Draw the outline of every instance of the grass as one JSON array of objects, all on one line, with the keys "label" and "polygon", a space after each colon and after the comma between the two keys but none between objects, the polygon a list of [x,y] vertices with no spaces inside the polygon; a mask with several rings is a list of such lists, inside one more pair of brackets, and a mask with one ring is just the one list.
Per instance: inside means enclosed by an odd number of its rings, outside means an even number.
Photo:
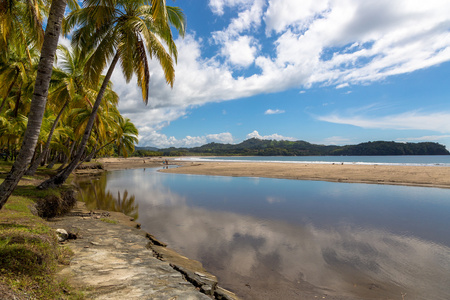
[{"label": "grass", "polygon": [[100,220],[107,223],[114,224],[118,224],[118,221],[106,218],[101,218]]},{"label": "grass", "polygon": [[[45,199],[50,196],[58,196],[62,191],[54,190],[40,191],[35,189],[33,184],[47,177],[49,170],[45,170],[34,177],[25,177],[20,183],[0,212],[0,299],[83,299],[83,293],[71,287],[67,279],[57,277],[58,270],[69,263],[72,253],[69,248],[62,246],[58,243],[54,229],[50,227],[44,219],[32,214],[31,209],[36,202]],[[0,183],[4,178],[12,163],[0,162]]]}]

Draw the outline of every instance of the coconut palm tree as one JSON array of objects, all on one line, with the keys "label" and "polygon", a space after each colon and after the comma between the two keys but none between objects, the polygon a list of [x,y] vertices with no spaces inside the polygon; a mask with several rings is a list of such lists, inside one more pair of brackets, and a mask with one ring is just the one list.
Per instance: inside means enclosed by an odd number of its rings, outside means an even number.
[{"label": "coconut palm tree", "polygon": [[[2,99],[0,106],[0,114],[6,105],[8,97],[11,97],[14,93],[15,103],[15,115],[17,115],[19,109],[22,92],[22,88],[27,89],[31,91],[33,87],[32,84],[34,81],[39,57],[37,49],[31,45],[31,41],[27,44],[13,45],[8,45],[8,50],[7,48],[8,55],[0,55],[0,82],[2,83],[0,86],[0,99]],[[11,101],[12,97],[8,100]]]},{"label": "coconut palm tree", "polygon": [[128,157],[128,153],[134,151],[134,146],[138,141],[138,131],[132,122],[127,118],[120,117],[118,120],[119,129],[115,132],[117,136],[116,139],[116,143],[118,150],[118,154],[120,157],[120,152],[122,151],[124,157]]},{"label": "coconut palm tree", "polygon": [[[43,22],[44,18],[49,12],[49,2],[45,0],[30,0],[26,1],[8,0],[0,0],[0,47],[3,55],[8,55],[11,49],[10,46],[26,45],[40,49],[42,45],[44,37]],[[31,62],[31,56],[29,55],[28,48],[25,48],[23,52],[27,54]]]},{"label": "coconut palm tree", "polygon": [[[185,26],[184,15],[180,9],[166,6],[165,0],[153,0],[149,1],[141,0],[132,1],[122,0],[111,0],[110,2],[101,0],[88,0],[83,8],[72,12],[68,17],[65,26],[65,32],[69,31],[76,26],[80,26],[73,34],[73,43],[87,51],[96,49],[86,64],[87,76],[88,80],[95,82],[110,59],[111,62],[92,110],[92,113],[77,151],[76,155],[68,167],[40,185],[39,188],[43,189],[62,184],[77,166],[82,157],[93,127],[97,111],[100,105],[105,90],[116,64],[120,61],[123,73],[127,81],[131,80],[134,73],[137,77],[138,84],[141,88],[144,102],[148,103],[148,94],[150,75],[147,58],[147,54],[151,58],[155,57],[160,63],[164,72],[167,83],[173,86],[174,78],[174,68],[173,64],[177,57],[177,51],[171,31],[170,25],[174,26],[182,37],[185,32]],[[167,51],[163,44],[167,45]]]},{"label": "coconut palm tree", "polygon": [[17,146],[21,143],[28,119],[24,115],[19,113],[17,117],[13,117],[14,113],[12,109],[7,109],[4,114],[0,115],[0,147],[7,153],[9,157],[13,158],[17,150]]},{"label": "coconut palm tree", "polygon": [[3,206],[25,172],[28,165],[32,158],[39,134],[43,116],[44,114],[49,86],[55,54],[61,29],[61,25],[67,3],[66,0],[52,0],[46,27],[43,44],[41,50],[41,56],[38,68],[33,96],[31,103],[30,112],[28,119],[27,128],[25,132],[23,142],[18,156],[13,166],[4,181],[0,186],[0,210]]},{"label": "coconut palm tree", "polygon": [[34,175],[39,165],[47,154],[49,149],[54,130],[55,130],[62,115],[71,102],[72,106],[76,103],[76,99],[80,100],[87,99],[82,97],[88,97],[88,87],[85,83],[83,75],[83,69],[85,63],[89,57],[89,55],[83,56],[80,55],[81,52],[79,48],[74,48],[72,51],[63,45],[58,46],[60,56],[59,59],[60,68],[54,70],[51,86],[52,86],[52,90],[49,95],[49,105],[57,112],[57,116],[47,137],[47,140],[43,149],[39,155],[31,164],[25,174],[28,175]]}]

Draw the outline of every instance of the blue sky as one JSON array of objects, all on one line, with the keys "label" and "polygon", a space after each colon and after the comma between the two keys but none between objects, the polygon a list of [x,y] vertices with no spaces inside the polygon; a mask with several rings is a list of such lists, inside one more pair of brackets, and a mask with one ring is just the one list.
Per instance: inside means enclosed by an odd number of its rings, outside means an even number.
[{"label": "blue sky", "polygon": [[139,132],[139,146],[174,147],[195,147],[209,142],[238,143],[250,137],[282,140],[304,140],[312,143],[343,145],[379,140],[406,142],[434,141],[443,144],[450,150],[450,14],[450,2],[446,0],[413,1],[406,0],[179,0],[175,2],[169,0],[167,4],[182,7],[187,19],[187,33],[184,39],[177,39],[178,59],[173,90],[165,84],[161,69],[157,62],[151,62],[151,84],[149,105],[144,106],[136,82],[125,83],[120,69],[115,72],[112,80],[120,98],[119,110],[137,125]]}]

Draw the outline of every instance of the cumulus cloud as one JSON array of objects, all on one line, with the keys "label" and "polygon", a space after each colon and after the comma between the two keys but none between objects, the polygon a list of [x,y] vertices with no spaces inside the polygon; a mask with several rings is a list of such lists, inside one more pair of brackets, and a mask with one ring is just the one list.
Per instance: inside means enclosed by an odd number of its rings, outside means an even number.
[{"label": "cumulus cloud", "polygon": [[255,55],[258,47],[255,42],[253,38],[248,36],[241,36],[236,39],[231,41],[227,41],[221,51],[222,55],[226,56],[232,64],[241,67],[247,67],[253,63],[255,59]]},{"label": "cumulus cloud", "polygon": [[283,110],[278,109],[272,110],[273,109],[269,109],[267,110],[266,110],[264,114],[266,115],[279,114],[285,113],[285,111]]},{"label": "cumulus cloud", "polygon": [[270,135],[261,136],[258,131],[254,130],[254,131],[248,134],[247,134],[246,138],[248,139],[255,138],[262,140],[279,140],[279,141],[283,140],[294,141],[298,139],[291,137],[286,137],[275,133]]},{"label": "cumulus cloud", "polygon": [[234,142],[234,139],[231,133],[227,132],[216,134],[210,134],[203,136],[186,136],[185,138],[179,139],[172,136],[168,137],[167,135],[160,133],[156,130],[151,129],[146,132],[142,133],[140,131],[140,139],[139,143],[143,145],[152,145],[158,148],[181,147],[188,147],[186,148],[197,147],[209,143],[213,142],[229,144]]},{"label": "cumulus cloud", "polygon": [[[301,89],[300,93],[314,85],[325,85],[340,88],[382,80],[390,76],[412,72],[450,60],[450,21],[447,13],[450,9],[450,2],[445,0],[416,1],[398,0],[394,3],[389,0],[304,0],[209,0],[209,8],[219,18],[225,17],[224,10],[230,8],[231,19],[222,19],[226,24],[223,28],[210,33],[208,37],[198,37],[191,31],[183,40],[176,40],[179,53],[174,89],[168,87],[157,61],[151,61],[151,81],[149,106],[145,109],[135,80],[127,85],[118,70],[111,78],[120,97],[120,110],[135,123],[138,116],[143,118],[139,126],[152,126],[157,129],[178,117],[185,116],[188,109],[211,102],[217,102],[282,91],[294,88]],[[412,124],[408,125],[382,120],[369,120],[328,116],[327,121],[354,123],[367,128],[386,126],[390,128],[414,128],[422,126]],[[446,131],[449,126],[431,119],[430,130]],[[396,118],[409,122],[412,115],[405,114]],[[152,112],[152,109],[165,110],[164,114]],[[212,54],[211,42],[218,47]],[[246,71],[236,75],[236,68]],[[416,120],[414,124],[424,124]]]}]

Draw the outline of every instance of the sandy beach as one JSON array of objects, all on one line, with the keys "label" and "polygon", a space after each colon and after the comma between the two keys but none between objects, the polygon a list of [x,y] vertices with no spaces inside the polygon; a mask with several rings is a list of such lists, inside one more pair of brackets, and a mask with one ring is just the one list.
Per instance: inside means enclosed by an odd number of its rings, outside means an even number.
[{"label": "sandy beach", "polygon": [[153,157],[140,157],[118,158],[113,158],[108,157],[106,158],[100,158],[95,160],[102,164],[103,168],[107,171],[125,169],[133,169],[140,168],[153,167],[162,166],[165,158],[157,157],[159,158]]},{"label": "sandy beach", "polygon": [[103,165],[105,170],[140,168],[163,166],[163,160],[168,159],[170,165],[179,165],[179,167],[159,170],[162,172],[184,174],[248,177],[260,177],[303,180],[313,180],[339,182],[402,185],[450,188],[450,167],[418,166],[397,166],[375,165],[330,164],[276,163],[246,162],[191,162],[175,161],[171,158],[134,158],[101,158],[97,160]]},{"label": "sandy beach", "polygon": [[404,185],[450,188],[450,167],[416,166],[397,166],[375,165],[357,165],[308,164],[290,163],[224,162],[205,162],[197,163],[193,162],[191,163],[184,163],[179,167],[160,171],[162,172],[186,174],[211,175],[247,177],[260,177],[305,180],[313,180],[339,182]]}]

